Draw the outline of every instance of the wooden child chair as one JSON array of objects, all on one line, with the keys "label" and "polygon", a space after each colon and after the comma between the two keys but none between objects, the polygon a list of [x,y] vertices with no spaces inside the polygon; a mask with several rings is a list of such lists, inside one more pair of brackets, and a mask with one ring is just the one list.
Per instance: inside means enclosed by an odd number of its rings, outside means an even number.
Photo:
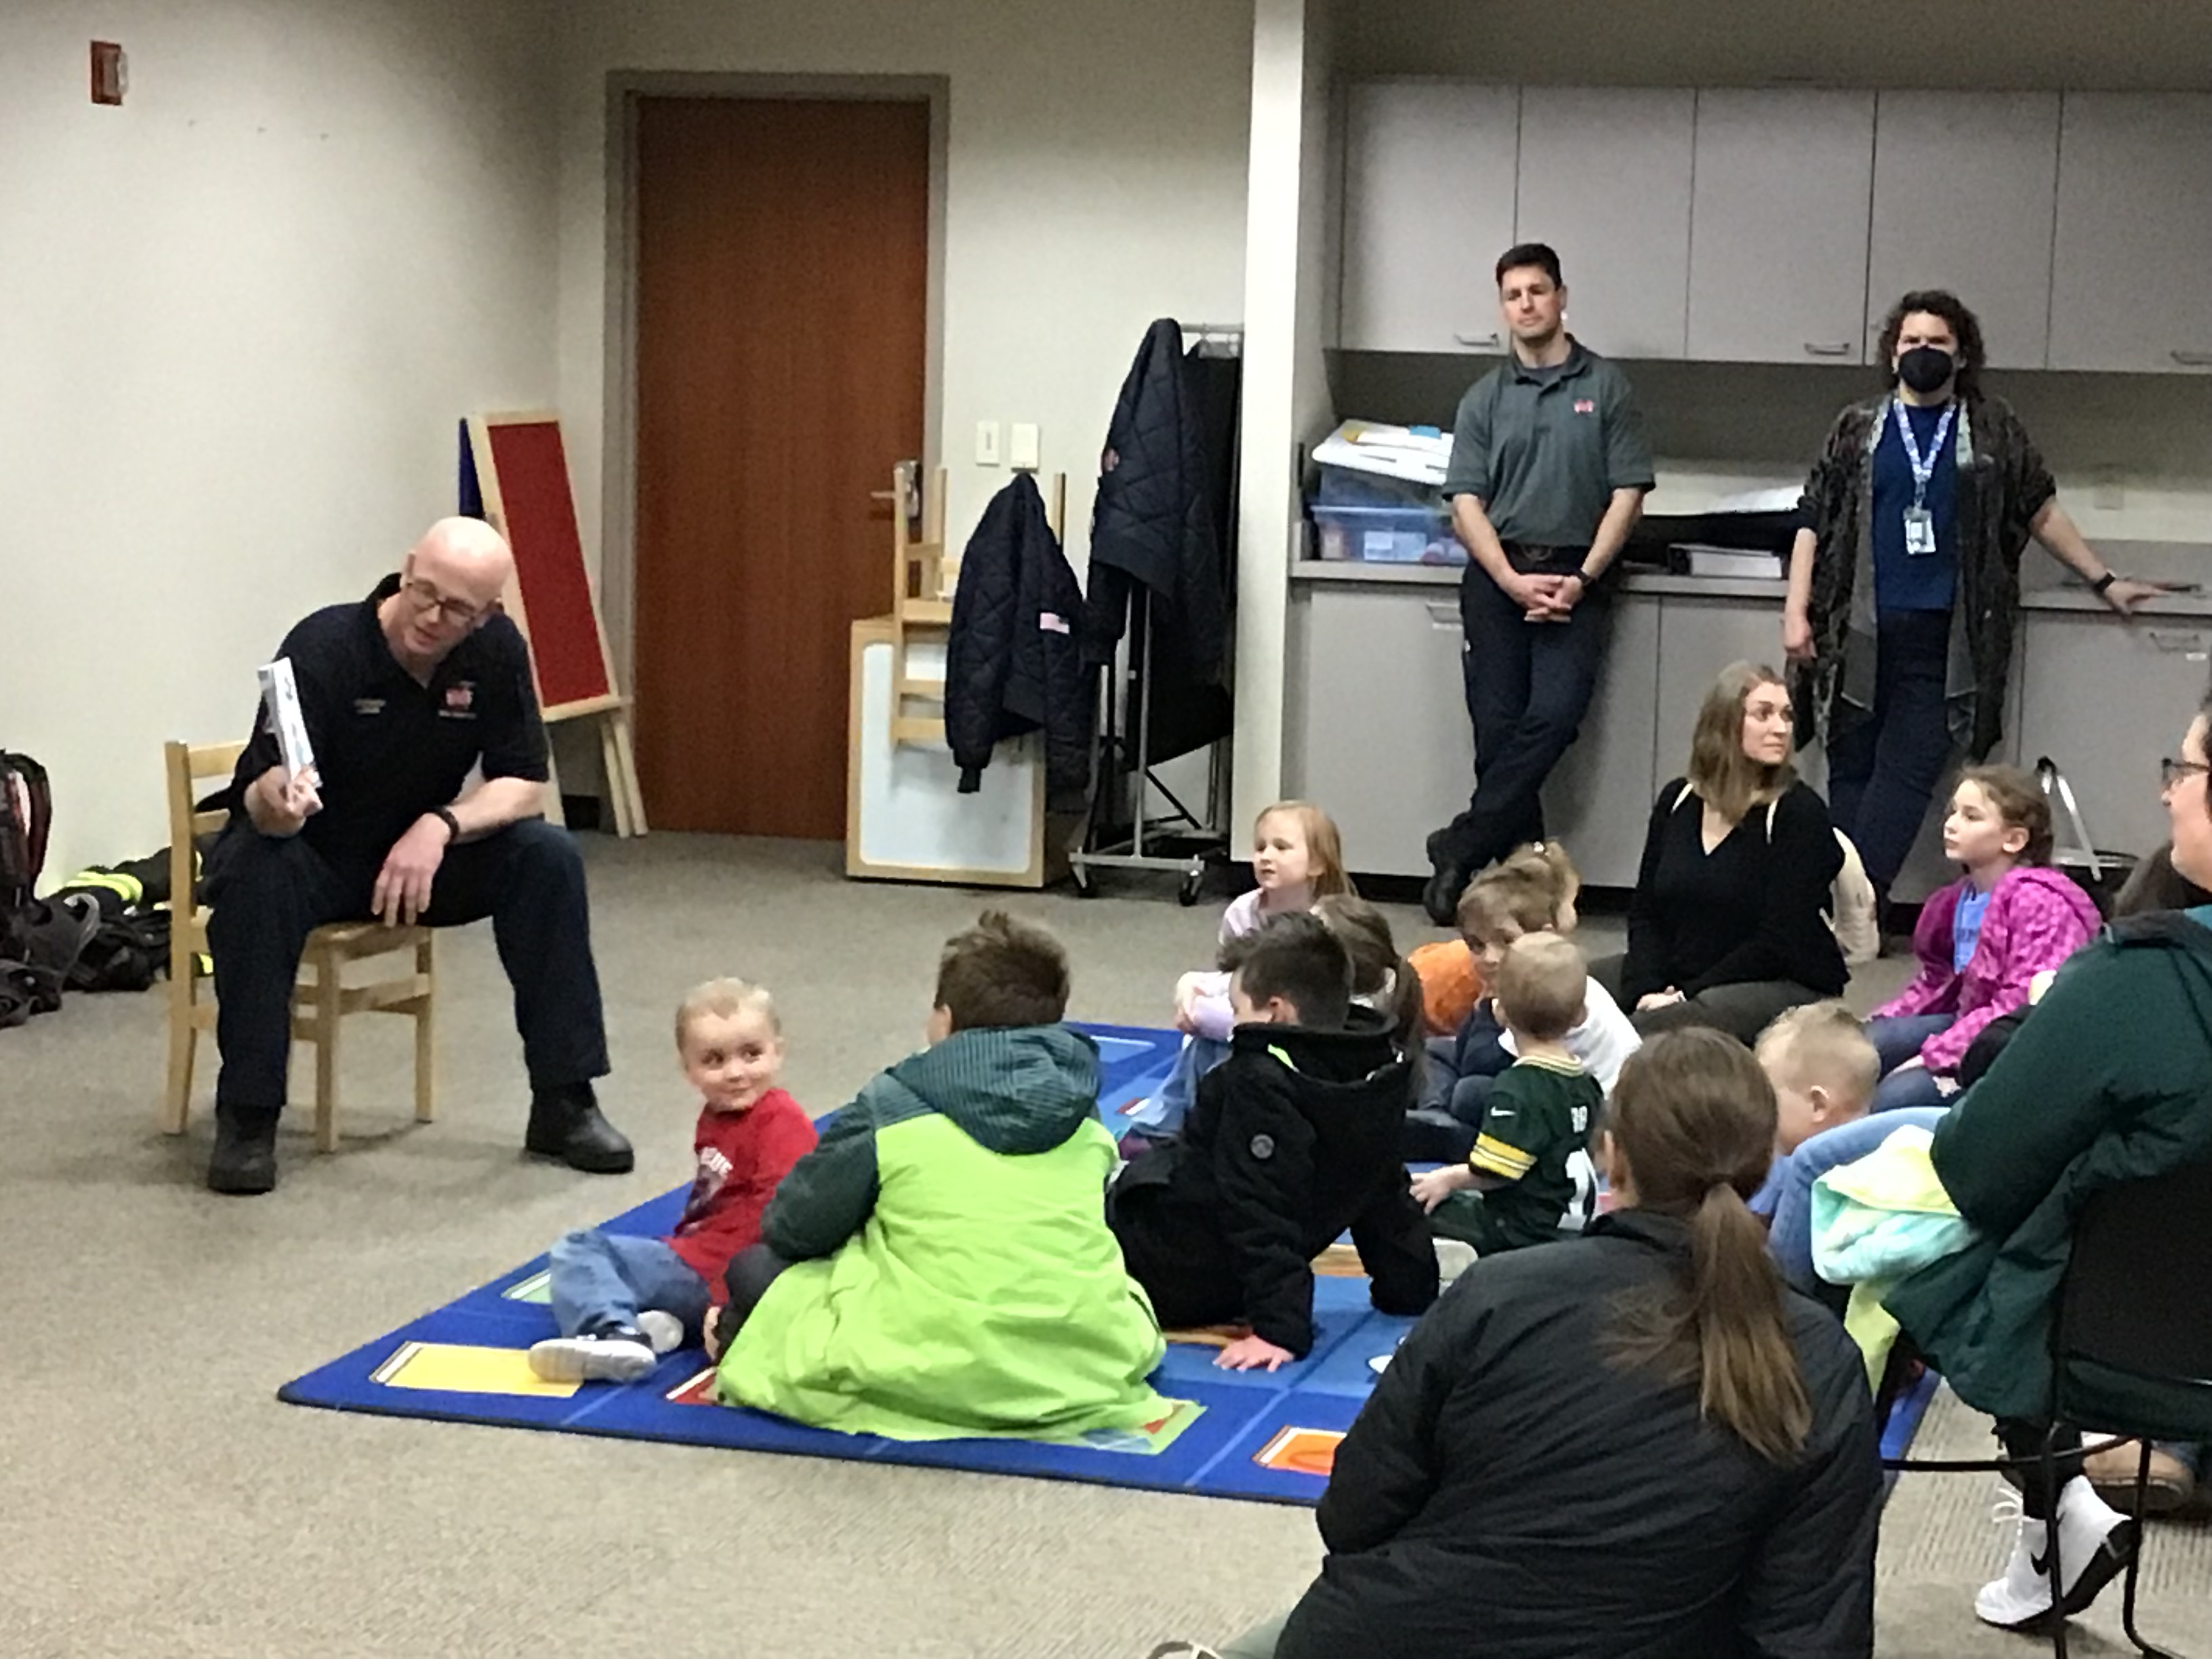
[{"label": "wooden child chair", "polygon": [[[337,1062],[341,1019],[351,1012],[382,1012],[410,1016],[415,1020],[415,1115],[418,1123],[433,1121],[434,972],[432,930],[420,926],[388,927],[373,921],[319,927],[306,943],[292,1013],[293,1040],[313,1044],[316,1053],[315,1122],[318,1150],[333,1152],[338,1145]],[[165,746],[170,842],[172,923],[168,1000],[168,1067],[159,1127],[168,1134],[183,1134],[188,1121],[198,1036],[215,1025],[216,1012],[210,981],[204,996],[196,959],[207,951],[207,909],[195,901],[196,840],[222,827],[228,816],[222,809],[195,813],[194,802],[202,787],[229,778],[246,744],[240,743],[191,745],[171,740]],[[347,963],[412,951],[413,971],[365,985],[347,987],[343,972]]]}]

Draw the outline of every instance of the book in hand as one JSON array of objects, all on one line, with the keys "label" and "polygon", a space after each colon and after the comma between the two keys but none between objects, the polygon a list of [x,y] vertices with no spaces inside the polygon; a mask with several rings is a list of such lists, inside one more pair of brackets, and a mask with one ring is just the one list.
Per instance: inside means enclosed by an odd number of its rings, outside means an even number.
[{"label": "book in hand", "polygon": [[304,720],[293,666],[288,658],[281,658],[257,671],[270,723],[276,733],[288,774],[295,778],[314,766],[314,756]]}]

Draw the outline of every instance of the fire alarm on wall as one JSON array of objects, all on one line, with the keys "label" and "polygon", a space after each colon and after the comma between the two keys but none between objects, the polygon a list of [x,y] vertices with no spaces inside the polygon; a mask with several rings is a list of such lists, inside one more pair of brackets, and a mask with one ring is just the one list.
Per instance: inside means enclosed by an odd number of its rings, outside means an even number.
[{"label": "fire alarm on wall", "polygon": [[96,40],[90,45],[90,87],[92,101],[95,104],[121,106],[127,86],[127,60],[119,44]]}]

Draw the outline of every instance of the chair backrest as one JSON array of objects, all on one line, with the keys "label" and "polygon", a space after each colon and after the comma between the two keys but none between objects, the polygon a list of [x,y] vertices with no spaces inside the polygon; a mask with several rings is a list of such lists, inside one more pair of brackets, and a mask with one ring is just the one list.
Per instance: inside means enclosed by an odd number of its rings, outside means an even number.
[{"label": "chair backrest", "polygon": [[193,804],[205,792],[203,787],[228,781],[246,745],[243,741],[195,745],[172,739],[165,744],[171,885],[171,969],[173,984],[189,984],[193,957],[205,948],[204,925],[194,897],[198,837],[221,829],[229,815],[222,808],[196,813]]},{"label": "chair backrest", "polygon": [[2212,1319],[2206,1316],[2207,1286],[2212,1286],[2212,1159],[2205,1159],[2151,1178],[2118,1183],[2094,1194],[2077,1216],[2056,1334],[2060,1364],[2082,1361],[2103,1372],[2120,1372],[2147,1384],[2178,1387],[2203,1398],[2189,1410],[2212,1434]]}]

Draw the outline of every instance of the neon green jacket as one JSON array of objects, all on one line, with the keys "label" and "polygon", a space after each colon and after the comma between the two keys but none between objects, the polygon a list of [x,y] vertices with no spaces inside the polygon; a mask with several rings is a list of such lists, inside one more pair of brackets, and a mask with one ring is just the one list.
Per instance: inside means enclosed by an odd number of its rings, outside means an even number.
[{"label": "neon green jacket", "polygon": [[1164,1342],[1146,1293],[1129,1279],[1103,1215],[1103,1193],[1118,1154],[1094,1114],[1098,1078],[1096,1045],[1063,1026],[963,1031],[871,1080],[783,1181],[763,1219],[763,1241],[794,1264],[775,1279],[727,1348],[719,1368],[720,1397],[828,1429],[915,1440],[983,1435],[1057,1439],[1156,1422],[1172,1409],[1145,1381],[1164,1354]]}]

